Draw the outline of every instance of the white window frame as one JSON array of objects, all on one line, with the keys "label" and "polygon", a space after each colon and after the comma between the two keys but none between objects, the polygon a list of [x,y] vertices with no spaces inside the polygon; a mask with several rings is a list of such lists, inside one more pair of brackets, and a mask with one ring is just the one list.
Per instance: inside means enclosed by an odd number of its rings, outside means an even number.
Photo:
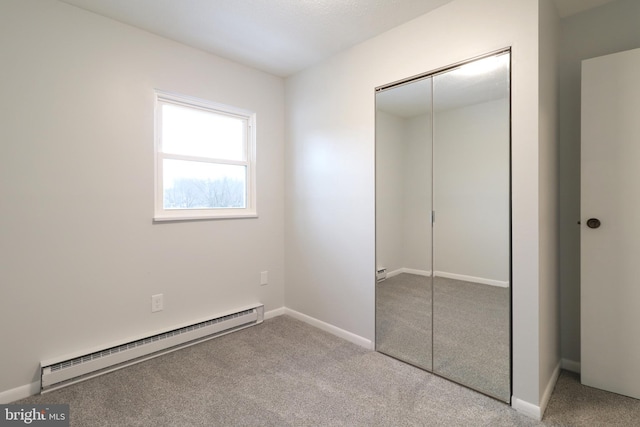
[{"label": "white window frame", "polygon": [[[163,91],[155,89],[155,141],[154,145],[155,163],[155,206],[154,221],[175,221],[236,218],[257,218],[256,197],[256,138],[255,113],[250,111],[193,97]],[[246,160],[240,161],[170,154],[162,152],[162,115],[161,104],[172,104],[240,118],[246,121]],[[171,159],[220,164],[244,165],[247,171],[246,184],[246,208],[172,209],[164,209],[163,159]]]}]

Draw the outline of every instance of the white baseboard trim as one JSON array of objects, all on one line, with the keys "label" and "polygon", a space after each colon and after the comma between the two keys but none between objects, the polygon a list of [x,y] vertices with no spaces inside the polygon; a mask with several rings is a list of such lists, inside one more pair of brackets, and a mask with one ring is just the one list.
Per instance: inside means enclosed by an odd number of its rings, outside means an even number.
[{"label": "white baseboard trim", "polygon": [[269,319],[285,314],[286,307],[281,307],[276,309],[268,311],[264,313],[264,318],[265,320]]},{"label": "white baseboard trim", "polygon": [[542,396],[540,406],[538,406],[513,396],[511,406],[518,412],[524,415],[539,421],[541,421],[559,376],[561,363],[559,362],[554,370]]},{"label": "white baseboard trim", "polygon": [[573,360],[565,359],[561,359],[561,368],[568,371],[569,371],[580,374],[581,370],[581,363]]},{"label": "white baseboard trim", "polygon": [[530,403],[526,401],[520,399],[512,395],[511,405],[517,412],[530,418],[540,421],[542,417],[541,414],[541,410],[539,406]]},{"label": "white baseboard trim", "polygon": [[477,283],[499,287],[508,288],[510,283],[507,281],[501,281],[497,280],[478,277],[464,275],[453,273],[439,271],[435,271],[435,276],[470,282]]},{"label": "white baseboard trim", "polygon": [[30,396],[38,394],[40,391],[40,382],[33,382],[35,383],[28,384],[12,389],[0,392],[0,404],[8,404],[15,401],[26,398]]},{"label": "white baseboard trim", "polygon": [[398,269],[396,270],[392,270],[394,271],[387,272],[387,276],[385,277],[390,278],[396,276],[402,273],[403,273],[402,269]]},{"label": "white baseboard trim", "polygon": [[405,273],[423,276],[429,276],[429,278],[432,274],[433,273],[429,270],[422,270],[416,269],[402,268],[400,272]]},{"label": "white baseboard trim", "polygon": [[[510,282],[465,275],[440,271],[434,271],[434,276],[453,279],[499,287],[508,288]],[[386,277],[388,278],[396,276],[403,273],[425,276],[431,276],[433,271],[427,270],[412,269],[410,268],[403,267],[398,269],[388,272]]]},{"label": "white baseboard trim", "polygon": [[431,276],[431,271],[414,269],[404,268],[404,267],[387,273],[387,278],[399,275],[400,274],[405,273],[423,276]]},{"label": "white baseboard trim", "polygon": [[284,310],[284,314],[285,314],[302,321],[320,329],[330,333],[369,350],[374,350],[373,342],[370,340],[347,331],[307,315],[285,307]]},{"label": "white baseboard trim", "polygon": [[548,404],[554,389],[559,377],[561,366],[560,360],[555,368],[542,396],[540,405],[541,411],[541,420],[543,416]]}]

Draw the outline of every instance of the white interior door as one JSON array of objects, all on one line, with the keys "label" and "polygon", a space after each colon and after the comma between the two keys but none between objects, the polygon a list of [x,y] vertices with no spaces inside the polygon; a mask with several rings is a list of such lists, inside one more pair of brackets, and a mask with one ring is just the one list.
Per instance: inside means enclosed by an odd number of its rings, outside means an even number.
[{"label": "white interior door", "polygon": [[[640,399],[640,48],[629,51],[583,61],[582,68],[581,223],[581,375],[583,384]],[[599,219],[601,225],[596,229],[593,221],[588,225],[589,218]]]}]

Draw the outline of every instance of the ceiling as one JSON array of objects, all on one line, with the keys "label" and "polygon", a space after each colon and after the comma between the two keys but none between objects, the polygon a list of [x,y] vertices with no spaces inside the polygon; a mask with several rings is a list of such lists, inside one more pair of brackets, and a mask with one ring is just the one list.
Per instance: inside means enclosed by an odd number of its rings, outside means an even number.
[{"label": "ceiling", "polygon": [[[280,76],[291,75],[339,52],[444,5],[453,0],[179,0],[59,0],[64,2],[246,65]],[[554,0],[560,15],[565,17],[614,0]]]}]

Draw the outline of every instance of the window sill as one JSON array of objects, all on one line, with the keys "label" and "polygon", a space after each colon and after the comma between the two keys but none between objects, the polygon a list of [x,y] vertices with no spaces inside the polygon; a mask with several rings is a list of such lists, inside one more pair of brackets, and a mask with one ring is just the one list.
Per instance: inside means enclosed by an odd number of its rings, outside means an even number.
[{"label": "window sill", "polygon": [[245,213],[227,213],[204,215],[157,215],[153,217],[153,223],[174,222],[197,221],[209,220],[232,219],[245,219],[258,218],[258,214],[255,212],[249,212]]}]

